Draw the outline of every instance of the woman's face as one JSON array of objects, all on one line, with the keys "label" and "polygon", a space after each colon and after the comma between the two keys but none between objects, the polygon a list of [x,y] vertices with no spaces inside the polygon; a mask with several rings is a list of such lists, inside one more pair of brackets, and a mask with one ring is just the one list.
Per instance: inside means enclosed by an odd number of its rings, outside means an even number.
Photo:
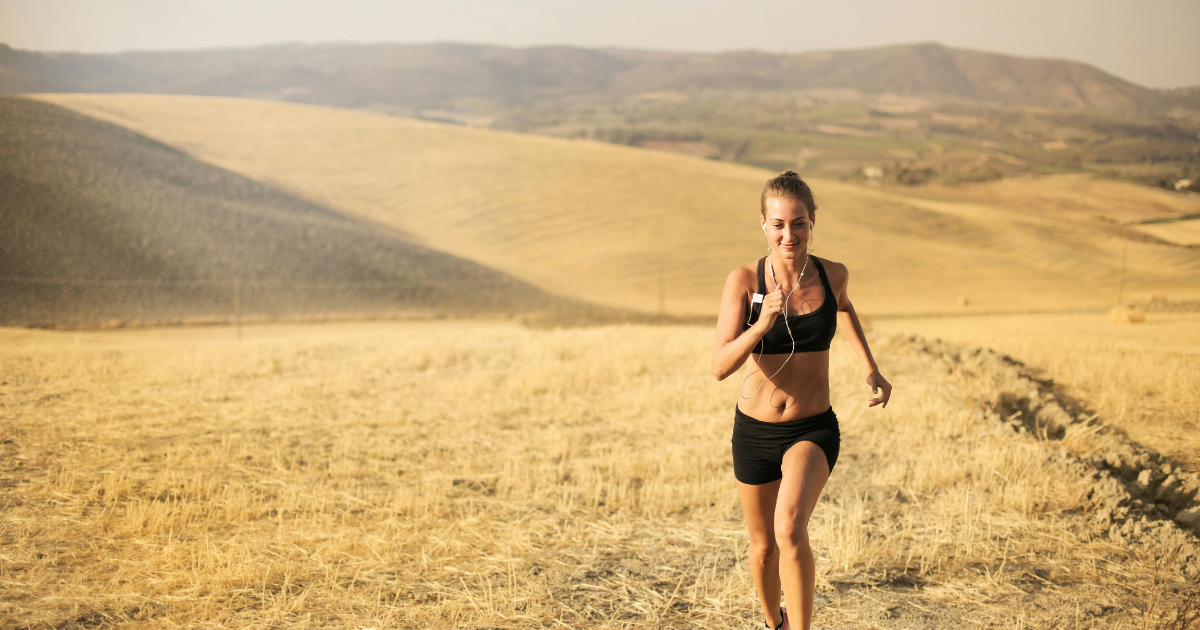
[{"label": "woman's face", "polygon": [[813,223],[806,205],[799,200],[772,197],[766,200],[766,211],[762,221],[768,240],[772,248],[784,258],[791,258],[806,251]]}]

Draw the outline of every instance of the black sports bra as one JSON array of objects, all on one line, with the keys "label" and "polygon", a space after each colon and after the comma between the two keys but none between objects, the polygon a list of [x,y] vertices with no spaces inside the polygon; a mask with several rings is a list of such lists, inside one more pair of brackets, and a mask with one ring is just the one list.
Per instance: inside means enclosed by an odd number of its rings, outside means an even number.
[{"label": "black sports bra", "polygon": [[[810,257],[818,270],[824,293],[821,306],[808,314],[779,316],[752,352],[754,354],[787,354],[793,351],[792,336],[795,340],[794,352],[819,352],[828,350],[836,331],[837,315],[837,302],[823,266],[816,257]],[[763,295],[767,294],[764,275],[766,258],[758,260],[757,275],[757,292]],[[741,330],[747,330],[758,321],[762,303],[751,303],[750,316]],[[791,338],[787,327],[791,328]]]}]

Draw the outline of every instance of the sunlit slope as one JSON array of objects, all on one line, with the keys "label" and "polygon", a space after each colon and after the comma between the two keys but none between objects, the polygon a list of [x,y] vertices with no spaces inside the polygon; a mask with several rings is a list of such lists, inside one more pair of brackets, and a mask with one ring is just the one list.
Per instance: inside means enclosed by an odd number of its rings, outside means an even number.
[{"label": "sunlit slope", "polygon": [[[727,271],[761,255],[765,244],[757,227],[758,195],[770,171],[610,145],[472,129],[346,110],[239,99],[143,95],[46,95],[39,97],[130,128],[180,148],[201,159],[348,213],[399,229],[430,246],[512,273],[550,290],[604,304],[657,311],[661,300],[669,314],[713,314]],[[961,297],[967,297],[971,309],[1020,310],[1102,306],[1115,300],[1123,243],[1108,226],[1070,214],[1020,212],[983,200],[927,199],[840,182],[812,180],[818,198],[817,253],[851,265],[853,294],[860,309],[877,314],[958,310]],[[1200,294],[1200,251],[1160,244],[1128,243],[1126,289],[1179,296]]]},{"label": "sunlit slope", "polygon": [[1049,214],[1062,218],[1073,218],[1086,222],[1098,219],[1110,228],[1114,225],[1172,243],[1185,245],[1200,244],[1200,232],[1196,228],[1200,214],[1200,197],[1116,181],[1096,179],[1086,174],[1067,174],[1037,178],[1010,178],[984,183],[956,187],[932,186],[910,189],[913,195],[936,200],[983,202],[1019,212],[1044,216]]},{"label": "sunlit slope", "polygon": [[916,189],[922,196],[950,200],[969,200],[1002,204],[1014,209],[1043,215],[1048,212],[1105,218],[1115,222],[1132,224],[1142,221],[1168,219],[1200,212],[1200,201],[1197,197],[1113,180],[1096,179],[1087,174],[1065,174],[1038,178],[1010,178],[958,187],[932,186]]},{"label": "sunlit slope", "polygon": [[79,326],[225,321],[241,316],[251,319],[354,317],[578,310],[581,306],[483,266],[409,242],[369,225],[182,154],[177,150],[126,129],[49,104],[22,98],[0,97],[0,325]]}]

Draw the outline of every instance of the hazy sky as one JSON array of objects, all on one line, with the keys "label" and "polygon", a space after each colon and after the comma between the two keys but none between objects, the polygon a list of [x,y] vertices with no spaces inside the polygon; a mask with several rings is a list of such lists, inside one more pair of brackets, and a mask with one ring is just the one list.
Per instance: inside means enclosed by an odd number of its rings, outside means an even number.
[{"label": "hazy sky", "polygon": [[545,44],[708,51],[749,48],[793,52],[933,41],[953,46],[1021,55],[1068,58],[1086,62],[1126,79],[1151,87],[1200,85],[1200,0],[825,0],[820,2],[768,0],[500,0],[496,1],[434,0],[415,2],[361,0],[0,0],[0,42],[21,49],[95,52],[248,46],[289,41],[424,42],[445,41],[523,46]]}]

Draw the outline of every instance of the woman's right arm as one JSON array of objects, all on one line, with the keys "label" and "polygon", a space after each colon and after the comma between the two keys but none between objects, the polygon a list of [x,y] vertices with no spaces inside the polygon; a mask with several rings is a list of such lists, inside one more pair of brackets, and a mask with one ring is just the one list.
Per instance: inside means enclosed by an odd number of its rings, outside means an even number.
[{"label": "woman's right arm", "polygon": [[781,309],[782,293],[780,288],[765,297],[759,318],[748,330],[742,332],[742,323],[746,318],[747,286],[751,286],[750,271],[740,267],[729,274],[723,291],[715,335],[715,347],[712,359],[712,371],[717,380],[724,380],[742,366],[761,339],[770,328]]}]

